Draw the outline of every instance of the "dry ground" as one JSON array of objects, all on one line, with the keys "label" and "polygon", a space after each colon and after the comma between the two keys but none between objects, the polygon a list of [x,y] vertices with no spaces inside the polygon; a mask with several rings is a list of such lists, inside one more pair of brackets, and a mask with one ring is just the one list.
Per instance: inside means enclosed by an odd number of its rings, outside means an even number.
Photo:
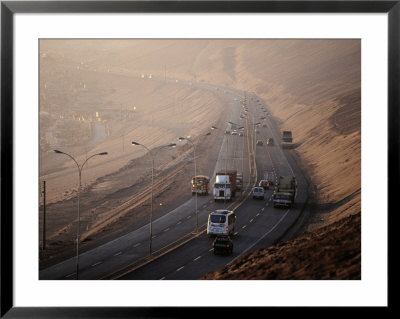
[{"label": "dry ground", "polygon": [[[81,61],[84,56],[92,68],[135,74],[143,73],[193,81],[202,81],[256,93],[265,103],[268,109],[281,128],[292,130],[296,147],[295,152],[310,181],[310,202],[303,216],[301,225],[286,238],[287,242],[251,254],[245,264],[246,255],[237,261],[235,270],[220,270],[207,278],[220,278],[222,271],[225,279],[240,274],[240,279],[256,278],[295,279],[359,279],[361,272],[360,250],[361,174],[361,53],[359,40],[142,40],[133,42],[81,41],[66,41],[57,46],[49,42],[40,48],[53,55],[67,54],[70,61]],[[102,166],[100,158],[95,160],[88,171],[82,206],[87,201],[100,213],[87,213],[87,226],[102,222],[101,212],[122,202],[131,194],[148,182],[149,172],[141,168],[150,166],[143,153],[121,152],[123,135],[128,142],[138,138],[155,148],[170,141],[178,135],[196,135],[205,130],[211,120],[222,117],[226,102],[209,93],[173,85],[144,84],[128,78],[115,75],[101,76],[92,72],[83,72],[78,75],[94,88],[93,99],[97,97],[103,105],[109,101],[116,108],[138,106],[140,121],[124,126],[122,122],[114,121],[111,136],[90,150],[92,152],[108,150],[114,154]],[[54,205],[49,214],[59,221],[51,231],[54,236],[52,245],[55,250],[62,246],[72,247],[75,210],[76,178],[73,163],[57,158],[50,154],[42,154],[40,179],[50,179],[56,183],[53,201]],[[86,238],[87,247],[96,242],[141,222],[135,219],[133,209]],[[172,157],[185,158],[189,150],[183,147],[175,153],[171,150],[164,154],[166,160],[158,166],[169,164],[168,170],[178,169]],[[190,166],[183,164],[182,170],[187,176],[171,186],[183,185],[190,172]],[[85,159],[85,147],[76,146],[73,150],[81,159]],[[94,195],[103,193],[112,190],[109,202]],[[62,205],[69,207],[67,220],[61,219]],[[106,186],[117,185],[112,177],[118,177],[122,183],[117,190]],[[179,125],[165,124],[165,120],[179,118]],[[41,255],[41,260],[48,262],[54,254],[48,253]],[[169,198],[173,202],[179,199],[160,195],[164,206]],[[87,95],[78,95],[78,99],[88,99]],[[301,248],[302,254],[292,253]],[[64,231],[70,238],[62,237]],[[319,268],[310,262],[321,264]],[[139,172],[132,171],[137,165]]]}]

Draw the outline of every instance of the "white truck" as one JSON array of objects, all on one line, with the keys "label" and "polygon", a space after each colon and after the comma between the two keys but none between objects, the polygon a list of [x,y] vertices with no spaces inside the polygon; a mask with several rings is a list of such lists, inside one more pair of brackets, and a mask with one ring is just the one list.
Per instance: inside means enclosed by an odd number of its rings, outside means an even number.
[{"label": "white truck", "polygon": [[221,200],[230,200],[235,196],[236,186],[236,176],[237,172],[232,170],[227,170],[229,171],[220,171],[216,173],[216,179],[214,185],[213,193],[215,202],[216,201]]}]

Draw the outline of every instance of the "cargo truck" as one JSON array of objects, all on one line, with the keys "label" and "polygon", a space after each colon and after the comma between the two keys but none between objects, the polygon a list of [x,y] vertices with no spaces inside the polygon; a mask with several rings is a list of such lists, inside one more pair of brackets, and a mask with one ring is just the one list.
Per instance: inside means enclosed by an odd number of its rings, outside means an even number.
[{"label": "cargo truck", "polygon": [[191,187],[192,195],[196,194],[197,193],[199,195],[208,195],[210,178],[207,176],[202,175],[198,175],[192,178]]},{"label": "cargo truck", "polygon": [[214,190],[213,192],[215,201],[220,200],[231,200],[235,196],[236,188],[236,184],[237,170],[221,170],[216,173],[216,180],[214,184]]},{"label": "cargo truck", "polygon": [[280,176],[279,178],[277,191],[274,193],[273,198],[273,206],[276,207],[282,206],[287,207],[293,207],[296,191],[296,182],[295,177],[291,176]]},{"label": "cargo truck", "polygon": [[283,131],[282,136],[282,140],[281,142],[282,148],[291,148],[293,140],[292,133],[291,131]]}]

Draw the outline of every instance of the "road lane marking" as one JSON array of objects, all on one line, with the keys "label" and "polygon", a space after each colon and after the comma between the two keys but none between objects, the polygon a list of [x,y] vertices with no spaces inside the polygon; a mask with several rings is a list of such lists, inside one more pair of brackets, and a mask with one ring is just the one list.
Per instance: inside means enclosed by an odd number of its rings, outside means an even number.
[{"label": "road lane marking", "polygon": [[188,218],[186,219],[189,219],[193,216],[190,215],[186,217]]},{"label": "road lane marking", "polygon": [[121,251],[115,254],[113,255],[116,256],[121,255],[123,253]]},{"label": "road lane marking", "polygon": [[138,243],[133,246],[135,248],[141,245],[141,243]]},{"label": "road lane marking", "polygon": [[176,270],[177,272],[183,269],[185,267],[183,266],[181,267]]},{"label": "road lane marking", "polygon": [[177,224],[178,225],[182,223],[180,220]]},{"label": "road lane marking", "polygon": [[242,229],[246,228],[247,226],[248,225],[244,225],[243,227],[242,225]]},{"label": "road lane marking", "polygon": [[202,257],[200,256],[198,256],[198,257],[193,260],[193,261],[197,261],[198,260]]},{"label": "road lane marking", "polygon": [[210,249],[209,250],[209,251],[213,251],[213,248],[212,248]]},{"label": "road lane marking", "polygon": [[168,228],[163,231],[165,232],[169,230],[170,229]]},{"label": "road lane marking", "polygon": [[102,263],[102,261],[100,261],[96,263],[91,265],[93,267],[94,267]]},{"label": "road lane marking", "polygon": [[233,234],[235,235],[234,236],[238,235],[238,232],[237,232]]},{"label": "road lane marking", "polygon": [[167,277],[163,276],[165,277],[160,278],[160,280],[163,280]]},{"label": "road lane marking", "polygon": [[75,272],[66,276],[64,277],[66,278],[74,276],[76,273]]}]

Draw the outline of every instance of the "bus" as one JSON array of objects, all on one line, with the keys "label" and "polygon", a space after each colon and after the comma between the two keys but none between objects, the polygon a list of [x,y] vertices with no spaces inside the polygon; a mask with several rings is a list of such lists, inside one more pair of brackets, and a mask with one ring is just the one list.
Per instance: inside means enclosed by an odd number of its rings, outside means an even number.
[{"label": "bus", "polygon": [[236,217],[235,213],[232,211],[224,209],[219,209],[221,210],[216,210],[210,213],[208,217],[207,228],[207,235],[211,236],[216,235],[224,235],[228,236],[234,234],[234,229]]}]

